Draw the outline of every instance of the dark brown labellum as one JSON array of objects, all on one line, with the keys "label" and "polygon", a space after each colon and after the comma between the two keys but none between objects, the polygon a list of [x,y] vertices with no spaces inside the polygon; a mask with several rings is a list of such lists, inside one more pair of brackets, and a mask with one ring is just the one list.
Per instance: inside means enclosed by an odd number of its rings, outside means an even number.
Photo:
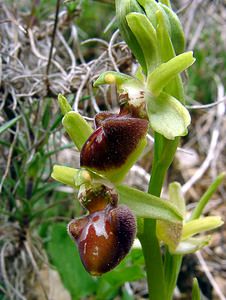
[{"label": "dark brown labellum", "polygon": [[113,115],[105,119],[97,122],[102,125],[96,129],[86,142],[83,147],[81,151],[80,162],[82,167],[85,167],[93,169],[97,171],[107,171],[121,167],[125,163],[129,156],[135,150],[142,138],[144,138],[147,132],[148,126],[148,121],[141,119],[137,118],[133,118],[126,116],[117,116]]},{"label": "dark brown labellum", "polygon": [[125,206],[114,207],[109,203],[103,210],[92,213],[82,218],[73,220],[68,224],[68,231],[72,238],[76,241],[82,262],[87,271],[93,275],[97,276],[109,271],[120,263],[120,261],[124,258],[131,248],[136,232],[136,223],[135,218],[130,210]]}]

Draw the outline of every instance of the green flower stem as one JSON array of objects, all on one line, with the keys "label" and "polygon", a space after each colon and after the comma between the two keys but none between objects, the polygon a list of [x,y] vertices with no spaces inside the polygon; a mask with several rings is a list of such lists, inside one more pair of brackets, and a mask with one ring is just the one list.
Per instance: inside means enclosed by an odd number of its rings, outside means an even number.
[{"label": "green flower stem", "polygon": [[[139,238],[141,243],[145,260],[148,286],[149,290],[149,300],[160,300],[167,299],[166,296],[167,293],[165,281],[164,271],[161,252],[160,245],[156,235],[156,220],[150,219],[144,219],[144,226],[143,231]],[[156,196],[160,196],[165,176],[166,173],[174,157],[178,143],[178,139],[171,141],[166,139],[157,133],[155,136],[154,153],[153,165],[151,177],[149,185],[148,193]],[[167,148],[167,156],[165,152]]]},{"label": "green flower stem", "polygon": [[144,225],[142,235],[140,236],[140,240],[142,247],[143,253],[145,260],[148,287],[149,291],[149,300],[160,300],[165,299],[165,286],[163,269],[161,253],[159,242],[156,236],[156,221],[152,219],[144,219]]},{"label": "green flower stem", "polygon": [[165,299],[167,300],[171,300],[173,296],[173,294],[177,281],[178,277],[181,267],[183,256],[181,255],[172,255],[168,252],[170,251],[166,251],[164,263],[164,272],[166,280],[165,283],[166,292],[166,296]]}]

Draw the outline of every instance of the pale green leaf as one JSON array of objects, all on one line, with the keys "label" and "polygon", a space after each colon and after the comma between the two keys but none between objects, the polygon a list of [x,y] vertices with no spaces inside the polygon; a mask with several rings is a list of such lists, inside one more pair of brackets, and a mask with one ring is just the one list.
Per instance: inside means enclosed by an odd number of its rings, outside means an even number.
[{"label": "pale green leaf", "polygon": [[[179,223],[174,223],[166,221],[158,220],[157,223],[156,232],[159,240],[163,241],[168,246],[170,250],[172,249],[176,249],[181,239],[183,229],[183,225],[182,221]],[[177,208],[177,209],[184,218],[185,215],[185,201],[181,192],[181,187],[179,183],[175,182],[174,182],[169,185],[169,200],[166,201],[168,201]]]},{"label": "pale green leaf", "polygon": [[182,217],[175,207],[166,201],[160,198],[138,190],[124,185],[115,186],[120,196],[120,202],[125,204],[134,212],[137,217],[165,220],[178,223],[182,220]]},{"label": "pale green leaf", "polygon": [[[138,2],[143,8],[144,9],[147,16],[149,20],[156,29],[157,26],[157,21],[156,12],[161,9],[162,11],[162,9],[156,1],[144,0],[138,0]],[[168,19],[168,26],[170,26]],[[166,17],[167,19],[167,16]]]}]

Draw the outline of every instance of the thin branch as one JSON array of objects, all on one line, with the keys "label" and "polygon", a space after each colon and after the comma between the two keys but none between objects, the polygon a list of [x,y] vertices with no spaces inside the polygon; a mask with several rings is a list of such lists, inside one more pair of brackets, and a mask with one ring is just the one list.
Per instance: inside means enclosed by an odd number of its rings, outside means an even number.
[{"label": "thin branch", "polygon": [[112,51],[112,47],[114,43],[114,42],[117,37],[119,33],[119,29],[117,29],[112,36],[108,46],[108,54],[113,66],[114,66],[115,71],[118,72],[119,72],[119,70],[117,66],[117,64],[113,56]]},{"label": "thin branch", "polygon": [[51,45],[49,53],[48,61],[46,71],[46,77],[48,78],[49,71],[52,58],[53,49],[55,40],[56,33],[58,21],[59,12],[60,8],[60,2],[62,1],[58,0],[57,0],[56,7],[55,17],[54,24],[53,32],[52,34]]},{"label": "thin branch", "polygon": [[211,108],[218,105],[218,104],[226,101],[226,95],[222,97],[222,98],[215,102],[209,104],[203,105],[191,105],[193,106],[186,105],[186,108],[191,109],[206,109]]}]

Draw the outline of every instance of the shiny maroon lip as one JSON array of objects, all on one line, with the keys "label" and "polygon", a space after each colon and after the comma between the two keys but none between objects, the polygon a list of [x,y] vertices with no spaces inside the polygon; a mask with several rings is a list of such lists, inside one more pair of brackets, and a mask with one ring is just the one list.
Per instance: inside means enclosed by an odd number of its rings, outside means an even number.
[{"label": "shiny maroon lip", "polygon": [[146,134],[148,127],[148,121],[143,119],[133,118],[126,116],[111,116],[102,121],[97,123],[102,125],[93,132],[93,133],[88,139],[81,150],[80,163],[82,167],[94,168],[94,169],[102,171],[121,167],[126,161],[129,156],[136,148],[140,141]]},{"label": "shiny maroon lip", "polygon": [[118,265],[121,261],[128,253],[132,245],[136,232],[136,223],[135,218],[130,210],[125,206],[120,206],[115,208],[108,204],[104,210],[95,212],[80,219],[76,219],[71,221],[68,226],[68,231],[73,240],[76,242],[82,262],[86,270],[93,275],[96,276],[109,271]]}]

